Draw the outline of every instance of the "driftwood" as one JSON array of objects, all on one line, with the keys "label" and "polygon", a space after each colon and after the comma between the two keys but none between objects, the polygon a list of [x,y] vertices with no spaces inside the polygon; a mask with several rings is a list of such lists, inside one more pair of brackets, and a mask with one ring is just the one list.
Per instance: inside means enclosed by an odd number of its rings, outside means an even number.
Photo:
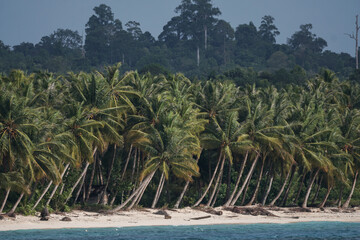
[{"label": "driftwood", "polygon": [[65,217],[60,220],[61,221],[72,221],[70,217]]},{"label": "driftwood", "polygon": [[160,215],[164,215],[164,218],[167,219],[171,219],[171,217],[165,210],[161,209],[159,210],[158,211],[153,213],[153,214]]},{"label": "driftwood", "polygon": [[293,208],[291,208],[286,212],[288,213],[303,212],[312,212],[311,209],[307,208],[297,207]]},{"label": "driftwood", "polygon": [[191,220],[197,220],[206,219],[211,217],[211,215],[207,215],[207,216],[198,217],[192,218],[189,219]]},{"label": "driftwood", "polygon": [[259,215],[276,217],[279,217],[274,214],[260,207],[238,207],[234,206],[236,207],[227,207],[223,209],[229,211],[236,213],[246,215],[258,216]]},{"label": "driftwood", "polygon": [[217,215],[222,215],[223,213],[222,211],[218,211],[213,209],[214,208],[208,207],[198,206],[200,207],[195,207],[194,209],[202,211],[210,214]]}]

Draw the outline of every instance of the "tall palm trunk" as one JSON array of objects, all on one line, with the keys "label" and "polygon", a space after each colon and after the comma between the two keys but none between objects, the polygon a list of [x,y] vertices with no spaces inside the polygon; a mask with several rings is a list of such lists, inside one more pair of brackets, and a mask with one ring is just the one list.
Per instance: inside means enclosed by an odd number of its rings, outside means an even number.
[{"label": "tall palm trunk", "polygon": [[94,157],[93,167],[91,173],[90,179],[89,181],[88,190],[86,194],[86,202],[87,202],[90,196],[92,188],[92,186],[95,175],[97,163],[97,153]]},{"label": "tall palm trunk", "polygon": [[[185,193],[187,190],[190,183],[190,182],[188,179],[187,181],[183,189],[183,190],[174,206],[175,209],[179,208],[181,202],[185,194]],[[201,155],[202,149],[201,150],[197,157],[196,162],[197,164]]]},{"label": "tall palm trunk", "polygon": [[235,197],[232,201],[230,205],[230,206],[234,206],[244,189],[248,182],[249,180],[250,182],[250,177],[251,177],[254,170],[254,169],[259,157],[260,157],[260,153],[257,153],[256,158],[254,160],[252,165],[246,178],[243,183],[241,188],[238,192]]},{"label": "tall palm trunk", "polygon": [[73,203],[75,205],[81,192],[81,191],[83,188],[85,181],[85,176],[83,176],[81,182],[80,187],[79,187],[77,192],[75,196],[75,199]]},{"label": "tall palm trunk", "polygon": [[[48,206],[54,195],[57,189],[60,184],[59,182],[58,184],[56,184],[47,202],[46,202],[45,206]],[[65,167],[63,173],[61,175],[61,181],[66,171],[70,165],[69,162]]]},{"label": "tall palm trunk", "polygon": [[224,207],[228,207],[233,199],[234,197],[240,182],[245,166],[248,158],[248,152],[249,154],[248,150],[245,155],[244,159],[242,163],[241,169],[240,169],[236,183],[233,191],[231,195],[227,201],[224,205]]},{"label": "tall palm trunk", "polygon": [[124,168],[121,178],[121,180],[124,178],[127,168],[131,155],[132,150],[133,146],[131,143],[128,155]]},{"label": "tall palm trunk", "polygon": [[332,186],[328,186],[327,192],[324,199],[320,205],[319,204],[319,208],[323,208],[325,205],[332,189]]},{"label": "tall palm trunk", "polygon": [[164,185],[165,179],[165,175],[166,174],[162,173],[159,183],[155,196],[153,200],[151,208],[155,208],[156,205],[159,199]]},{"label": "tall palm trunk", "polygon": [[[49,189],[53,182],[54,181],[50,181],[48,185],[43,192],[37,201],[32,208],[33,211],[38,205],[42,199]],[[61,181],[65,173],[65,172],[69,166],[70,164],[68,163],[65,167],[63,172],[62,173],[60,177],[60,181]]]},{"label": "tall palm trunk", "polygon": [[280,205],[283,206],[287,205],[286,204],[286,203],[288,196],[289,193],[294,179],[294,175],[296,171],[296,166],[295,166],[291,174],[290,178],[289,183],[286,188],[285,192],[284,197]]},{"label": "tall palm trunk", "polygon": [[313,203],[315,202],[317,198],[322,184],[323,176],[321,176],[318,182],[316,192],[311,202],[311,204],[315,204]]},{"label": "tall palm trunk", "polygon": [[221,152],[220,152],[217,164],[212,176],[212,177],[208,185],[208,186],[205,191],[195,204],[192,206],[194,207],[198,206],[202,201],[206,195],[210,188],[217,172],[219,166],[222,158],[223,153]]},{"label": "tall palm trunk", "polygon": [[251,199],[247,205],[250,206],[252,205],[256,198],[259,190],[260,183],[262,179],[263,171],[265,162],[265,158],[264,156],[262,163],[261,169],[259,175],[257,183],[255,190]]},{"label": "tall palm trunk", "polygon": [[0,214],[1,214],[6,204],[9,194],[11,190],[11,188],[8,188],[6,191],[6,193],[2,204],[0,210]]},{"label": "tall palm trunk", "polygon": [[356,184],[357,179],[359,171],[357,170],[355,174],[352,186],[351,191],[347,199],[343,205],[342,208],[348,208],[349,206],[350,201],[354,192],[354,191]]},{"label": "tall palm trunk", "polygon": [[306,208],[307,206],[308,199],[310,195],[311,189],[315,180],[315,179],[317,176],[320,170],[321,169],[317,169],[317,170],[312,178],[310,183],[307,189],[307,190],[304,201],[303,200],[302,208]]},{"label": "tall palm trunk", "polygon": [[116,144],[114,144],[113,156],[112,159],[108,175],[106,182],[106,185],[105,185],[101,199],[101,203],[104,205],[108,204],[107,203],[107,201],[105,201],[105,199],[107,194],[106,193],[110,180],[113,168],[116,155]]},{"label": "tall palm trunk", "polygon": [[266,201],[271,190],[274,177],[274,173],[269,173],[271,174],[267,190],[262,200],[262,205],[264,206],[266,203]]},{"label": "tall palm trunk", "polygon": [[75,183],[70,192],[68,195],[68,196],[65,201],[65,205],[71,197],[73,192],[82,179],[86,173],[89,166],[89,162],[86,162],[86,164],[83,171],[76,182]]},{"label": "tall palm trunk", "polygon": [[144,190],[148,184],[150,182],[156,171],[154,171],[146,177],[135,191],[129,196],[127,200],[125,200],[122,204],[115,208],[111,211],[109,212],[115,212],[120,210],[124,208],[130,201],[134,199],[134,197],[139,197],[140,194],[142,190]]},{"label": "tall palm trunk", "polygon": [[303,184],[304,186],[305,176],[308,174],[304,172],[302,178],[297,194],[295,199],[294,202],[295,203],[297,204],[298,202],[298,200],[300,196],[300,194],[302,190]]},{"label": "tall palm trunk", "polygon": [[271,202],[269,205],[270,206],[274,206],[275,203],[279,198],[284,190],[286,185],[291,172],[292,172],[292,165],[291,165],[286,177],[280,190],[277,195]]},{"label": "tall palm trunk", "polygon": [[9,215],[14,213],[17,207],[21,201],[23,197],[25,192],[22,192],[18,199],[12,208],[7,214]]},{"label": "tall palm trunk", "polygon": [[214,197],[218,187],[219,187],[220,180],[222,179],[223,172],[225,160],[225,154],[223,154],[222,162],[221,164],[220,171],[219,171],[217,179],[212,193],[210,197],[206,206],[210,206],[211,203]]}]

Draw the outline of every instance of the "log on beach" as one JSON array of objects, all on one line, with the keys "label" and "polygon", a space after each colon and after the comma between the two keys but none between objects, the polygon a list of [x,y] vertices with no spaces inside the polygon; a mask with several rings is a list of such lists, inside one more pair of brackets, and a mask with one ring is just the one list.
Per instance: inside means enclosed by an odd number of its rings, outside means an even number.
[{"label": "log on beach", "polygon": [[223,209],[225,210],[240,214],[245,215],[259,216],[260,215],[265,216],[278,217],[280,217],[260,207],[240,207],[234,206],[236,207],[227,207]]}]

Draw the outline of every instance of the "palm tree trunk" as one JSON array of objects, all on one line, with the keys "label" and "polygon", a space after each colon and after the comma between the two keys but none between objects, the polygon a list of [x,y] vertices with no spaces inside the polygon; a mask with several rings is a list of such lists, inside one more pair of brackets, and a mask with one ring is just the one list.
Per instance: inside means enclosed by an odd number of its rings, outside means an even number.
[{"label": "palm tree trunk", "polygon": [[247,196],[247,192],[249,188],[249,184],[250,185],[253,174],[254,173],[252,173],[249,179],[249,181],[248,181],[244,190],[244,192],[241,203],[240,204],[242,207],[244,204],[245,200]]},{"label": "palm tree trunk", "polygon": [[87,171],[89,165],[89,161],[88,163],[87,161],[84,169],[80,176],[72,188],[68,196],[65,201],[65,205],[71,197],[73,192],[77,186],[80,182],[82,178],[83,178]]},{"label": "palm tree trunk", "polygon": [[25,192],[22,192],[18,199],[12,208],[7,214],[9,215],[14,213],[17,207],[21,201],[23,197]]},{"label": "palm tree trunk", "polygon": [[229,161],[228,168],[227,183],[226,193],[225,198],[225,200],[229,199],[230,195],[231,185],[231,177],[232,163],[231,165]]},{"label": "palm tree trunk", "polygon": [[302,190],[303,184],[304,186],[305,177],[307,174],[308,173],[303,173],[302,179],[300,185],[295,199],[294,202],[295,203],[297,204],[298,200],[300,196],[300,194]]},{"label": "palm tree trunk", "polygon": [[310,195],[311,189],[315,180],[315,179],[317,176],[320,170],[321,169],[317,169],[317,170],[312,178],[312,179],[309,185],[306,193],[305,198],[302,205],[302,208],[307,208],[307,202]]},{"label": "palm tree trunk", "polygon": [[[43,192],[42,194],[34,205],[32,209],[33,210],[37,207],[40,202],[45,195],[49,189],[53,182],[54,181],[50,181],[50,182],[46,188]],[[70,164],[68,163],[65,167],[63,172],[62,173],[60,177],[60,181],[62,180],[65,173]],[[55,192],[57,188],[58,187],[56,187]],[[58,183],[57,186],[59,185]],[[48,205],[47,203],[46,205]]]},{"label": "palm tree trunk", "polygon": [[321,186],[323,178],[323,176],[321,176],[318,182],[318,183],[317,187],[316,192],[311,202],[311,204],[315,204],[314,203],[316,200],[318,196]]},{"label": "palm tree trunk", "polygon": [[247,205],[250,206],[252,205],[256,198],[259,190],[260,183],[262,179],[263,171],[265,162],[265,158],[264,156],[262,163],[261,169],[259,175],[257,183],[255,190],[251,199]]},{"label": "palm tree trunk", "polygon": [[39,197],[37,201],[32,208],[32,210],[34,210],[40,202],[44,196],[47,192],[51,185],[52,185],[53,182],[52,179],[44,190],[40,197]]},{"label": "palm tree trunk", "polygon": [[337,201],[338,208],[340,208],[342,204],[343,189],[341,186],[340,190],[339,197]]},{"label": "palm tree trunk", "polygon": [[77,201],[83,187],[85,180],[85,176],[83,176],[81,182],[80,186],[76,194],[75,200],[74,200],[73,204],[75,205]]},{"label": "palm tree trunk", "polygon": [[248,157],[248,150],[245,155],[244,159],[242,163],[241,169],[240,169],[236,183],[236,184],[233,191],[231,195],[227,201],[224,205],[224,207],[228,207],[229,206],[231,202],[234,197],[238,187],[244,170]]},{"label": "palm tree trunk", "polygon": [[223,171],[225,160],[225,154],[223,154],[222,162],[221,165],[220,170],[218,174],[218,178],[217,179],[212,193],[209,199],[207,204],[206,205],[206,206],[210,206],[211,203],[213,199],[218,187],[219,187],[220,180],[222,179]]},{"label": "palm tree trunk", "polygon": [[9,194],[11,190],[11,188],[8,188],[6,191],[6,193],[2,204],[0,210],[0,214],[1,214],[6,204]]},{"label": "palm tree trunk", "polygon": [[116,155],[116,144],[114,144],[113,156],[110,167],[108,176],[105,187],[104,188],[103,193],[101,199],[102,204],[105,205],[108,203],[105,203],[105,199],[106,193],[110,180],[113,168]]},{"label": "palm tree trunk", "polygon": [[234,206],[238,199],[242,193],[244,189],[248,182],[249,180],[250,182],[250,177],[251,177],[254,170],[256,164],[260,155],[260,153],[257,153],[256,158],[254,160],[252,165],[246,178],[243,183],[241,188],[238,192],[235,197],[232,201],[230,205],[230,206]]},{"label": "palm tree trunk", "polygon": [[198,206],[206,195],[210,188],[217,172],[219,166],[222,158],[222,152],[220,152],[217,165],[214,171],[211,179],[206,190],[205,191],[195,204],[192,206],[194,207]]},{"label": "palm tree trunk", "polygon": [[145,178],[139,186],[130,196],[130,197],[120,205],[112,210],[111,212],[115,212],[120,210],[126,206],[135,196],[138,197],[139,193],[145,187],[146,187],[149,182],[150,182],[156,171],[154,171]]},{"label": "palm tree trunk", "polygon": [[[61,183],[57,184],[56,184],[47,202],[46,202],[45,206],[48,206],[54,195],[57,189],[60,184]],[[63,173],[61,175],[61,181],[66,171],[70,165],[69,162],[65,167]]]},{"label": "palm tree trunk", "polygon": [[274,177],[274,174],[272,173],[270,173],[271,175],[268,186],[267,190],[263,198],[262,203],[263,207],[266,203],[266,201],[271,190],[272,185]]},{"label": "palm tree trunk", "polygon": [[210,206],[211,207],[213,208],[217,200],[218,195],[220,190],[220,185],[217,189],[216,193]]},{"label": "palm tree trunk", "polygon": [[[179,206],[185,194],[185,193],[187,190],[190,183],[190,182],[188,179],[187,181],[183,189],[183,190],[174,206],[175,209],[179,208]],[[196,162],[197,164],[201,155],[202,149],[201,150],[197,157]]]},{"label": "palm tree trunk", "polygon": [[283,206],[287,205],[286,204],[286,203],[290,189],[293,182],[295,171],[296,173],[296,166],[295,166],[291,174],[289,182],[285,191],[284,197],[280,205]]},{"label": "palm tree trunk", "polygon": [[270,206],[274,206],[275,203],[279,198],[284,190],[286,185],[291,172],[292,172],[292,165],[291,165],[288,173],[282,186],[276,197],[273,199],[269,205]]},{"label": "palm tree trunk", "polygon": [[325,205],[332,189],[332,186],[328,186],[328,189],[324,199],[320,205],[319,204],[319,208],[323,208]]},{"label": "palm tree trunk", "polygon": [[89,198],[91,193],[92,187],[93,182],[96,170],[97,162],[97,158],[98,158],[96,154],[94,157],[94,161],[92,170],[89,182],[87,194],[86,192],[86,202],[87,202]]},{"label": "palm tree trunk", "polygon": [[358,169],[355,174],[353,182],[351,191],[347,199],[343,205],[342,208],[348,208],[349,206],[350,201],[354,192],[354,190],[355,188],[358,175]]},{"label": "palm tree trunk", "polygon": [[132,150],[133,146],[131,143],[128,155],[124,168],[121,178],[121,180],[124,178],[127,168],[131,155]]},{"label": "palm tree trunk", "polygon": [[165,180],[165,176],[164,172],[163,172],[160,179],[156,193],[154,198],[152,204],[151,208],[155,208],[156,205],[160,196],[162,189],[164,185]]}]

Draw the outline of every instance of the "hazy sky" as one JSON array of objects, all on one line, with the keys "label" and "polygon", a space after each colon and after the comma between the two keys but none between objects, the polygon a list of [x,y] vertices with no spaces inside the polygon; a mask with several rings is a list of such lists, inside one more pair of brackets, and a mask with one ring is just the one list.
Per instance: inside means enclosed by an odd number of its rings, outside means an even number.
[{"label": "hazy sky", "polygon": [[[85,25],[93,12],[93,8],[103,3],[111,7],[115,17],[121,20],[124,26],[127,21],[132,20],[140,22],[143,31],[149,31],[156,39],[163,27],[175,14],[174,10],[182,0],[55,0],[0,0],[0,39],[6,44],[12,46],[24,42],[38,43],[42,37],[52,33],[59,28],[67,28],[78,31],[80,35],[85,34]],[[220,18],[230,22],[234,28],[239,25],[251,21],[258,27],[264,15],[272,15],[275,19],[275,24],[281,33],[277,38],[277,43],[284,43],[294,32],[299,30],[299,25],[309,23],[313,24],[313,33],[327,41],[329,50],[337,52],[347,52],[354,56],[354,41],[344,34],[351,33],[355,31],[355,16],[360,13],[360,0],[213,0],[213,5],[220,8],[222,14]]]}]

